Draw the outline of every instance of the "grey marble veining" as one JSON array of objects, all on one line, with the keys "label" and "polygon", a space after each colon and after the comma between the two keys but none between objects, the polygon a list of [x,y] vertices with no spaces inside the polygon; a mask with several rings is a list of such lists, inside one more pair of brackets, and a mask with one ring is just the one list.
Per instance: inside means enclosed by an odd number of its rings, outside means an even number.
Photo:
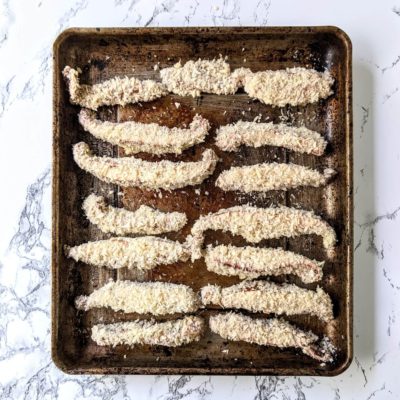
[{"label": "grey marble veining", "polygon": [[[99,1],[91,0],[61,1],[39,0],[33,1],[1,0],[0,5],[0,133],[2,140],[0,151],[0,167],[2,183],[0,245],[0,399],[219,399],[223,398],[242,399],[400,399],[400,384],[397,376],[400,363],[400,217],[400,134],[400,51],[396,38],[400,37],[400,7],[389,1],[371,2],[353,1],[322,2],[315,0],[301,2],[270,0],[232,0],[214,1],[188,0],[131,0]],[[49,354],[50,338],[50,239],[51,119],[51,94],[52,42],[61,31],[72,26],[185,26],[208,25],[337,25],[348,32],[353,42],[354,63],[355,235],[355,356],[353,364],[344,374],[333,378],[293,377],[125,376],[69,376],[62,373],[53,365]]]}]

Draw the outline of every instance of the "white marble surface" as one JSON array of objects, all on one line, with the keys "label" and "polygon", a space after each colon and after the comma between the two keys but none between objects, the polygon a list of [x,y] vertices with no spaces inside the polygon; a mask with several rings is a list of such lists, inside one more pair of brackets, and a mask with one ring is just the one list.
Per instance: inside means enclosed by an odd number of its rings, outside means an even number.
[{"label": "white marble surface", "polygon": [[[399,367],[400,363],[400,159],[400,46],[400,4],[393,1],[351,1],[213,0],[164,0],[85,0],[69,1],[38,0],[24,1],[0,0],[0,171],[2,192],[0,205],[0,399],[223,399],[400,399]],[[76,377],[63,374],[52,364],[49,352],[50,340],[50,219],[51,111],[52,69],[51,46],[56,36],[64,29],[73,26],[162,26],[217,25],[318,25],[337,25],[349,34],[353,43],[354,55],[355,241],[355,356],[353,364],[344,374],[334,378],[221,377],[99,376]]]}]

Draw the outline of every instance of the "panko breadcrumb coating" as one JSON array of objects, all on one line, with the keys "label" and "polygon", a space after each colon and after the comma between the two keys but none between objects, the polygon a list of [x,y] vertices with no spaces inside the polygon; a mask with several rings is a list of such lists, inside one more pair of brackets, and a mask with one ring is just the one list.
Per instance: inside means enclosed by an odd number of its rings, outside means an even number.
[{"label": "panko breadcrumb coating", "polygon": [[241,120],[233,124],[222,126],[217,130],[216,140],[216,144],[221,150],[228,151],[237,151],[241,145],[249,146],[257,148],[263,146],[271,146],[282,147],[293,151],[320,156],[324,153],[327,143],[320,134],[305,127],[295,127],[284,124],[280,124],[253,122],[249,122]]},{"label": "panko breadcrumb coating", "polygon": [[318,187],[326,184],[335,173],[335,171],[329,168],[325,169],[323,173],[311,168],[291,163],[278,163],[274,162],[270,163],[257,164],[249,166],[232,167],[228,170],[222,171],[216,181],[216,186],[226,191],[238,191],[246,193],[255,192],[264,192],[272,190],[286,190],[304,186],[314,187]]},{"label": "panko breadcrumb coating", "polygon": [[111,324],[97,324],[92,327],[92,340],[101,346],[107,346],[126,345],[130,346],[147,344],[148,345],[157,345],[171,347],[176,347],[200,340],[204,327],[204,319],[194,316],[187,316],[181,319],[164,322],[157,322],[153,320],[140,320],[125,322],[119,322]]},{"label": "panko breadcrumb coating", "polygon": [[314,212],[282,206],[278,207],[260,208],[247,205],[243,205],[220,210],[215,213],[200,216],[191,229],[191,234],[187,239],[187,246],[190,247],[192,254],[192,260],[199,259],[202,255],[202,247],[204,240],[204,235],[207,230],[220,230],[241,236],[250,243],[257,243],[264,239],[270,239],[284,237],[295,237],[300,235],[313,234],[322,236],[323,240],[323,244],[326,249],[330,249],[334,247],[336,242],[336,235],[334,229]]},{"label": "panko breadcrumb coating", "polygon": [[269,70],[252,73],[248,68],[242,68],[235,70],[233,74],[242,84],[246,93],[251,97],[255,98],[268,105],[283,107],[286,105],[299,106],[316,102],[321,99],[325,99],[333,93],[332,87],[334,80],[328,71],[323,72],[319,72],[313,69],[297,67],[274,71]]},{"label": "panko breadcrumb coating", "polygon": [[209,60],[188,61],[183,66],[180,61],[172,67],[161,69],[160,74],[163,84],[167,87],[170,92],[183,96],[199,97],[203,93],[211,93],[221,95],[233,94],[237,91],[240,82],[237,77],[232,74],[229,64],[222,58]]},{"label": "panko breadcrumb coating", "polygon": [[275,276],[285,274],[292,274],[298,276],[305,283],[311,283],[321,280],[323,274],[322,269],[325,262],[319,262],[298,254],[278,248],[261,248],[248,246],[242,247],[237,247],[230,245],[220,245],[215,247],[208,247],[205,252],[205,261],[208,270],[221,275],[234,276],[238,276],[242,279],[257,278],[263,276]]},{"label": "panko breadcrumb coating", "polygon": [[295,326],[281,319],[273,318],[270,319],[252,318],[239,313],[220,313],[210,317],[209,323],[211,331],[228,340],[237,341],[243,341],[265,346],[272,346],[280,348],[297,348],[301,349],[303,353],[321,362],[332,362],[334,350],[333,346],[328,347],[317,343],[318,337],[310,331],[306,332],[301,330]]},{"label": "panko breadcrumb coating", "polygon": [[132,77],[116,77],[98,84],[90,85],[80,84],[79,79],[79,71],[68,66],[63,69],[63,75],[66,81],[70,95],[70,100],[72,104],[77,104],[83,107],[95,110],[101,106],[119,105],[124,106],[129,103],[146,102],[154,100],[167,94],[168,92],[163,84],[152,80],[142,80]]},{"label": "panko breadcrumb coating", "polygon": [[106,233],[114,233],[118,235],[134,234],[149,235],[154,235],[174,231],[179,231],[187,222],[187,218],[185,213],[175,212],[163,212],[145,205],[141,205],[136,211],[130,211],[123,208],[116,208],[106,204],[104,197],[91,194],[85,200],[82,207],[87,217],[91,223],[97,225],[100,230]]},{"label": "panko breadcrumb coating", "polygon": [[179,313],[188,313],[197,311],[199,304],[199,299],[196,293],[187,285],[159,282],[109,281],[107,284],[93,292],[88,296],[80,296],[76,298],[75,304],[77,309],[87,311],[94,308],[99,308],[108,307],[116,311],[122,311],[126,313],[133,313],[159,315],[163,315]]},{"label": "panko breadcrumb coating", "polygon": [[216,285],[207,285],[201,289],[201,297],[203,305],[214,304],[224,308],[231,308],[244,309],[253,312],[273,313],[279,315],[302,315],[307,314],[315,316],[325,322],[327,322],[333,319],[333,306],[330,296],[322,289],[318,287],[316,291],[301,288],[293,284],[277,284],[267,281],[252,281],[248,280],[232,286],[223,288]]},{"label": "panko breadcrumb coating", "polygon": [[102,266],[113,269],[124,268],[136,268],[140,270],[150,270],[159,265],[171,264],[180,261],[186,261],[190,257],[190,253],[185,246],[178,242],[162,238],[150,236],[144,236],[135,238],[121,237],[116,237],[108,239],[89,242],[73,247],[66,247],[66,255],[72,258],[76,261],[80,261],[92,265],[101,267]]},{"label": "panko breadcrumb coating", "polygon": [[79,120],[83,128],[97,138],[110,143],[122,147],[127,155],[143,152],[159,155],[168,153],[179,154],[184,150],[204,141],[210,127],[209,121],[199,115],[195,115],[188,129],[176,128],[170,128],[153,123],[146,124],[132,121],[124,122],[113,122],[103,121],[96,119],[94,113],[87,110],[82,109],[79,115]]},{"label": "panko breadcrumb coating", "polygon": [[109,183],[113,183],[125,187],[139,187],[144,189],[155,190],[160,189],[171,190],[194,185],[200,184],[213,173],[219,158],[212,149],[207,149],[203,152],[201,160],[193,162],[175,162],[164,160],[157,162],[145,161],[137,158],[131,157],[114,158],[110,157],[102,157],[93,155],[88,145],[83,142],[73,145],[73,153],[74,159],[78,166],[103,181]]}]

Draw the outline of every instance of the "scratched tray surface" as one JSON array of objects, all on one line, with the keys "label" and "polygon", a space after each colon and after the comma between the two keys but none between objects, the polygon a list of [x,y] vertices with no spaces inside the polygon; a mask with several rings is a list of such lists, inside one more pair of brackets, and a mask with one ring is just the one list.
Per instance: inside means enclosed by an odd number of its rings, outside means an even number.
[{"label": "scratched tray surface", "polygon": [[[350,88],[349,63],[349,43],[341,31],[331,28],[204,29],[111,30],[73,30],[63,34],[55,43],[54,100],[54,129],[53,324],[52,357],[63,370],[73,373],[188,373],[334,375],[345,369],[351,360],[352,347],[351,252],[351,143],[349,111]],[[62,252],[62,247],[109,237],[87,221],[81,208],[83,199],[92,192],[105,196],[111,205],[133,210],[144,204],[166,211],[181,211],[187,214],[189,222],[180,232],[162,235],[183,242],[198,216],[236,205],[249,203],[256,206],[287,205],[316,211],[335,228],[339,241],[334,253],[329,260],[323,248],[321,239],[315,236],[263,241],[258,246],[282,247],[319,260],[326,260],[323,280],[319,283],[333,298],[335,319],[327,325],[310,316],[284,317],[304,329],[310,329],[320,336],[328,335],[338,350],[335,363],[323,365],[295,350],[286,350],[224,340],[207,328],[203,337],[199,342],[176,348],[137,346],[99,347],[90,338],[90,329],[93,324],[152,317],[118,313],[103,309],[79,312],[74,308],[75,296],[89,293],[105,284],[110,278],[146,281],[161,281],[188,284],[196,291],[208,283],[228,286],[239,282],[239,278],[220,276],[206,270],[204,259],[160,267],[148,272],[123,269],[117,271],[93,267],[67,259]],[[210,121],[212,129],[205,142],[185,151],[182,155],[153,156],[139,153],[140,158],[156,161],[162,158],[177,161],[197,160],[205,148],[213,148],[221,159],[213,176],[201,185],[168,192],[162,190],[158,192],[105,184],[79,169],[73,160],[71,145],[83,140],[98,154],[117,157],[123,156],[122,150],[95,139],[80,127],[77,118],[79,107],[72,105],[60,72],[65,65],[82,68],[82,83],[94,84],[121,74],[159,80],[159,72],[153,69],[156,64],[161,68],[200,57],[210,59],[220,55],[227,56],[232,68],[246,66],[254,71],[300,66],[330,71],[335,78],[334,93],[328,100],[302,107],[273,108],[252,100],[243,92],[228,96],[207,95],[197,98],[169,95],[153,102],[123,107],[104,107],[97,112],[101,119],[121,122],[131,120],[184,128],[197,112]],[[238,153],[221,152],[214,144],[215,132],[218,126],[240,120],[251,120],[260,115],[262,120],[306,126],[323,134],[329,142],[327,154],[321,157],[299,154],[273,147],[254,148],[242,147]],[[296,163],[316,168],[333,167],[339,174],[327,188],[308,188],[254,195],[225,192],[215,187],[215,181],[221,171],[230,167],[271,161]],[[246,244],[242,238],[217,231],[206,233],[206,244]],[[300,286],[315,289],[317,284],[304,285],[299,279],[289,276],[270,279],[277,282],[294,282]],[[197,313],[207,319],[218,309],[210,307]],[[175,315],[156,319],[165,320],[180,317]]]}]

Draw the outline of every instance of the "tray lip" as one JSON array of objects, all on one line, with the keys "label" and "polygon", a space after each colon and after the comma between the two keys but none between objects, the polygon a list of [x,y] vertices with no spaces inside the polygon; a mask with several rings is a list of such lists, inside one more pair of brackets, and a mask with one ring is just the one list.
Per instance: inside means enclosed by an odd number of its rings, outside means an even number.
[{"label": "tray lip", "polygon": [[263,27],[259,26],[211,26],[175,27],[75,27],[71,27],[64,30],[58,35],[53,43],[53,73],[56,68],[56,61],[60,45],[72,36],[98,35],[96,36],[107,35],[115,36],[124,35],[148,35],[171,34],[175,33],[180,34],[225,34],[227,33],[234,34],[304,34],[329,33],[335,36],[342,41],[346,48],[347,58],[351,65],[352,42],[349,36],[345,31],[338,27],[333,25],[317,25],[313,26],[267,26]]},{"label": "tray lip", "polygon": [[[154,374],[173,375],[177,374],[206,375],[236,375],[243,376],[248,375],[291,376],[294,372],[298,376],[336,376],[348,369],[353,360],[353,270],[354,266],[353,233],[353,126],[352,103],[352,44],[348,35],[341,29],[335,26],[323,26],[279,26],[257,27],[252,26],[238,27],[189,27],[125,28],[114,27],[100,28],[84,28],[74,27],[66,29],[58,35],[53,44],[53,117],[52,128],[53,132],[52,153],[52,245],[51,268],[51,356],[54,363],[61,371],[70,374],[140,374],[149,375]],[[346,159],[347,203],[348,218],[345,225],[347,244],[348,271],[347,282],[349,295],[347,312],[348,318],[347,335],[349,339],[347,343],[347,358],[333,370],[328,371],[322,370],[320,374],[314,374],[288,368],[220,367],[216,368],[198,367],[110,367],[70,366],[66,363],[58,352],[58,292],[59,294],[57,259],[58,255],[59,221],[58,199],[59,195],[59,156],[58,139],[60,134],[59,119],[59,106],[58,99],[60,95],[59,57],[61,45],[72,36],[100,35],[155,35],[172,33],[187,34],[291,34],[308,34],[325,33],[332,34],[344,45],[345,51],[344,65],[346,78],[345,83],[345,134],[347,138]]]}]

